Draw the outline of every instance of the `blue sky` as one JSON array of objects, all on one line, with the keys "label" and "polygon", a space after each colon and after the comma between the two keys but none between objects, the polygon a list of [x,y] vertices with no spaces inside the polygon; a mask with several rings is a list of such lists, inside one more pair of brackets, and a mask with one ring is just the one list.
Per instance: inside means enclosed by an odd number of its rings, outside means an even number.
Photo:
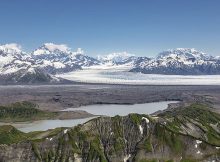
[{"label": "blue sky", "polygon": [[0,19],[0,44],[15,42],[21,44],[24,49],[28,51],[36,48],[45,42],[62,43],[68,44],[73,49],[79,47],[83,48],[88,55],[108,54],[106,53],[125,51],[138,55],[153,56],[163,50],[180,47],[187,48],[195,48],[214,55],[220,55],[220,0],[1,0]]}]

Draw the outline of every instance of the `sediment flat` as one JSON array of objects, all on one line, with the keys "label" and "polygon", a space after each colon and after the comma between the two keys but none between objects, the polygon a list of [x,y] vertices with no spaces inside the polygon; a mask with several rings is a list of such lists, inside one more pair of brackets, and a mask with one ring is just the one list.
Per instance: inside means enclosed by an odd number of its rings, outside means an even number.
[{"label": "sediment flat", "polygon": [[118,85],[96,84],[85,84],[77,83],[70,85],[24,85],[0,86],[0,105],[7,105],[15,102],[26,101],[32,102],[37,104],[39,109],[43,110],[52,111],[57,111],[62,110],[67,108],[71,108],[78,107],[83,105],[102,104],[129,104],[144,103],[162,101],[172,100],[176,100],[186,102],[194,102],[198,101],[203,102],[207,102],[211,103],[218,112],[220,108],[220,86],[216,85],[196,86],[190,85],[192,86],[171,86],[173,85],[166,86],[146,85],[148,86],[140,85]]}]

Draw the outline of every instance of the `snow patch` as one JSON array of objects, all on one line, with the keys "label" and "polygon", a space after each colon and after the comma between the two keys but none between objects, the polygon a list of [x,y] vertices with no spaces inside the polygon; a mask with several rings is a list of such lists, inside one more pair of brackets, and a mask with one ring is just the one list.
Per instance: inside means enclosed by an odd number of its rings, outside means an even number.
[{"label": "snow patch", "polygon": [[50,62],[52,61],[44,60],[43,60],[43,65],[41,66],[51,66],[54,65]]},{"label": "snow patch", "polygon": [[55,53],[57,51],[65,53],[69,53],[70,52],[70,48],[65,44],[58,44],[50,43],[46,43],[38,49],[36,49],[33,53],[33,55],[35,55],[50,54]]},{"label": "snow patch", "polygon": [[55,62],[54,61],[53,66],[58,69],[61,68],[65,68],[65,65],[63,63],[59,62]]},{"label": "snow patch", "polygon": [[106,62],[116,62],[116,63],[124,61],[124,60],[129,58],[130,57],[134,56],[136,55],[125,52],[116,52],[118,53],[113,53],[106,55],[98,55],[97,58],[99,61]]},{"label": "snow patch", "polygon": [[13,53],[11,54],[16,53],[21,53],[21,46],[15,43],[9,43],[11,44],[0,45],[0,51],[3,51],[7,53]]},{"label": "snow patch", "polygon": [[68,130],[66,128],[64,131],[64,134],[66,134]]},{"label": "snow patch", "polygon": [[143,128],[140,124],[139,127],[139,129],[142,136],[143,133]]},{"label": "snow patch", "polygon": [[16,67],[12,67],[12,68],[7,69],[2,72],[2,74],[8,74],[16,72],[19,70],[20,70],[20,69]]},{"label": "snow patch", "polygon": [[2,67],[6,64],[10,63],[14,58],[13,56],[9,56],[5,57],[4,56],[0,56],[0,67]]},{"label": "snow patch", "polygon": [[65,52],[67,52],[71,49],[65,44],[59,44],[49,43],[45,43],[44,45],[49,51],[53,51],[57,50]]},{"label": "snow patch", "polygon": [[34,74],[36,73],[35,69],[33,68],[29,68],[28,71],[29,73]]},{"label": "snow patch", "polygon": [[82,162],[82,158],[76,153],[74,153],[74,161],[77,162]]},{"label": "snow patch", "polygon": [[131,156],[131,154],[129,154],[124,157],[124,162],[127,162]]},{"label": "snow patch", "polygon": [[203,142],[199,140],[196,140],[197,145],[198,144],[201,144]]},{"label": "snow patch", "polygon": [[147,124],[148,123],[150,122],[148,118],[144,117],[142,117],[142,120],[145,120]]},{"label": "snow patch", "polygon": [[35,55],[48,54],[49,54],[49,51],[46,51],[42,49],[38,49],[34,51],[33,54]]},{"label": "snow patch", "polygon": [[82,54],[83,55],[84,54],[84,50],[82,48],[78,48],[76,52],[72,52],[73,55]]}]

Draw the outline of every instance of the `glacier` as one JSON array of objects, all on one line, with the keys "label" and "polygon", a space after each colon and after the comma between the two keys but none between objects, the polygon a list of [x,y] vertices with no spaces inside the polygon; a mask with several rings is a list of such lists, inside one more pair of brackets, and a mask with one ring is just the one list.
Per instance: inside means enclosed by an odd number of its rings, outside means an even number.
[{"label": "glacier", "polygon": [[125,66],[117,66],[113,67],[103,66],[102,67],[98,66],[93,66],[95,67],[89,67],[82,69],[84,70],[79,70],[72,72],[56,75],[58,77],[78,82],[91,83],[96,83],[115,84],[146,85],[220,85],[220,75],[171,75],[153,74],[149,74],[137,73],[129,72],[129,68]]}]

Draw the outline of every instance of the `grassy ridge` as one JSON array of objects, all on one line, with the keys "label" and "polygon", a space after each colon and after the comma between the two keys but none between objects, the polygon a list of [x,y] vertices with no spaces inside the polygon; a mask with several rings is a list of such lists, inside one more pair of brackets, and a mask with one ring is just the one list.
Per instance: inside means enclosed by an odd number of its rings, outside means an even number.
[{"label": "grassy ridge", "polygon": [[171,111],[168,111],[159,115],[161,117],[165,119],[169,119],[169,121],[166,126],[166,127],[175,132],[178,133],[181,131],[181,126],[188,127],[186,124],[189,123],[202,130],[202,131],[207,138],[206,141],[207,142],[211,144],[220,146],[220,132],[219,134],[220,128],[220,114],[214,112],[209,109],[206,105],[200,104],[193,104],[187,107],[175,109]]},{"label": "grassy ridge", "polygon": [[52,129],[45,131],[38,131],[26,133],[22,132],[18,130],[14,127],[10,125],[2,125],[4,126],[0,126],[0,146],[1,144],[5,144],[10,145],[8,144],[18,143],[22,141],[40,141],[50,137],[55,136],[59,133],[63,131],[66,128],[60,128]]},{"label": "grassy ridge", "polygon": [[8,106],[0,106],[0,122],[20,122],[25,121],[38,120],[47,119],[55,117],[58,113],[54,112],[49,112],[36,109],[37,105],[29,102],[25,102],[25,101],[23,102],[19,102],[12,104]]},{"label": "grassy ridge", "polygon": [[5,126],[0,126],[0,144],[8,144],[15,143],[19,142],[23,140],[26,140],[27,138],[25,134],[25,133],[22,132],[18,130],[12,126],[8,125],[3,125]]},{"label": "grassy ridge", "polygon": [[[219,153],[215,146],[220,146],[218,142],[220,141],[219,135],[219,126],[220,118],[219,114],[211,112],[209,108],[204,105],[196,104],[190,105],[192,106],[177,109],[162,114],[158,117],[148,116],[144,114],[133,114],[123,117],[117,116],[110,118],[101,117],[99,118],[93,119],[85,125],[79,125],[65,132],[65,128],[59,128],[51,130],[27,133],[20,132],[11,126],[4,126],[0,127],[0,144],[10,144],[29,140],[32,145],[32,149],[39,161],[54,161],[55,158],[58,161],[68,161],[70,157],[76,154],[82,156],[87,161],[99,161],[106,162],[108,158],[112,158],[121,156],[126,148],[127,147],[126,142],[128,142],[125,137],[131,137],[137,150],[141,150],[147,154],[152,155],[155,150],[166,148],[166,150],[170,150],[172,156],[162,157],[159,159],[144,157],[141,160],[136,157],[136,161],[144,162],[153,161],[164,161],[169,162],[176,161],[174,157],[181,157],[183,162],[187,161],[192,162],[201,161],[202,158],[206,158],[217,155]],[[197,146],[205,155],[204,157],[188,156],[185,155],[187,146],[196,149],[194,143],[196,139],[200,140],[203,142]],[[191,134],[182,134],[182,127],[188,124],[192,125],[202,136],[207,138],[202,139]],[[141,139],[136,141],[134,137],[140,138],[138,137],[137,130],[145,124],[146,131],[150,131],[141,135]],[[57,144],[57,146],[49,145],[42,150],[42,144],[55,143]],[[145,121],[143,121],[143,116],[150,120],[147,126]],[[109,143],[108,148],[103,148],[103,142]],[[214,151],[209,148],[213,145]],[[129,124],[129,127],[124,126]],[[49,142],[51,138],[53,141]],[[101,131],[98,129],[102,128]]]}]

